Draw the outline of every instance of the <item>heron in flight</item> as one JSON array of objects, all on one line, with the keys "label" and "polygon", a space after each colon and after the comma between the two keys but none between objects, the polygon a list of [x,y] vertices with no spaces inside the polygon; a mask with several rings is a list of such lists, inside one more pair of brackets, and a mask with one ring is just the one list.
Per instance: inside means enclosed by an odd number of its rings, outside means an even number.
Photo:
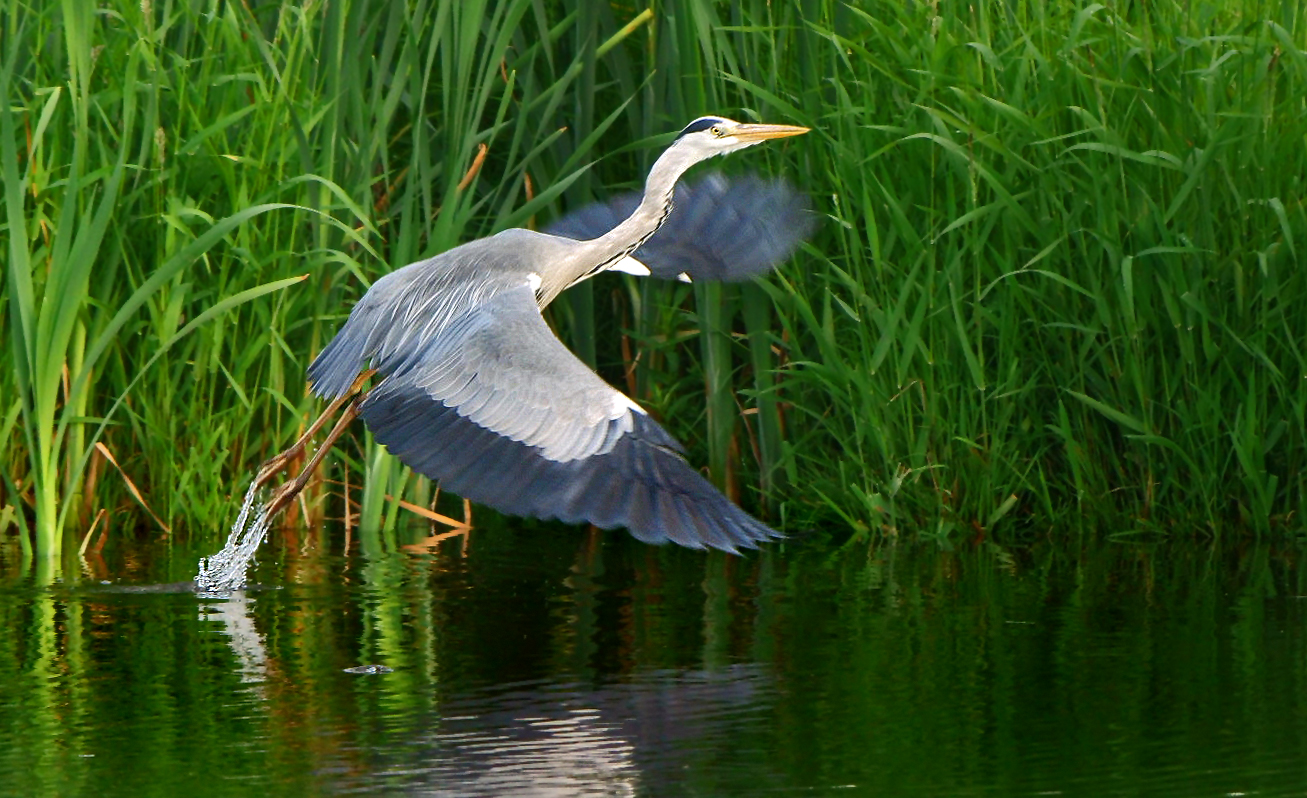
[{"label": "heron in flight", "polygon": [[439,482],[441,488],[507,513],[626,529],[642,541],[734,551],[780,535],[737,507],[684,459],[682,447],[636,403],[601,379],[554,336],[540,312],[564,290],[607,269],[663,277],[738,279],[767,270],[789,255],[811,228],[801,197],[781,182],[716,178],[678,189],[675,213],[672,196],[678,180],[693,164],[768,140],[806,133],[805,127],[743,123],[708,115],[689,123],[652,166],[642,195],[588,208],[565,218],[548,233],[512,228],[393,271],[375,282],[307,371],[314,392],[332,404],[297,443],[262,466],[255,482],[262,485],[302,453],[309,440],[342,405],[347,407],[325,441],[296,478],[279,488],[266,507],[270,517],[299,494],[328,448],[355,417],[361,416],[375,438],[412,469]]}]

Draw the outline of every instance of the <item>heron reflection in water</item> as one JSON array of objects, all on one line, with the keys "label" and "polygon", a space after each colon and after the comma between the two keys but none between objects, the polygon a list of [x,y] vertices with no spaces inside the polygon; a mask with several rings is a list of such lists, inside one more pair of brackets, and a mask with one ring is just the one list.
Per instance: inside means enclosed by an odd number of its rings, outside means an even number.
[{"label": "heron reflection in water", "polygon": [[652,167],[642,195],[580,210],[544,233],[512,228],[399,269],[376,281],[307,371],[314,392],[332,404],[293,447],[264,464],[255,480],[261,486],[301,455],[310,438],[343,406],[344,413],[298,476],[280,487],[265,506],[268,517],[288,505],[302,489],[327,450],[353,419],[360,416],[379,442],[416,471],[438,481],[441,488],[506,513],[627,529],[641,541],[734,551],[780,535],[734,505],[685,460],[682,447],[636,403],[598,377],[554,336],[540,312],[565,289],[607,270],[669,278],[736,280],[764,272],[791,254],[812,226],[801,196],[783,182],[715,177],[675,190],[678,179],[694,164],[768,140],[806,133],[804,127],[743,123],[708,115],[688,124]]}]

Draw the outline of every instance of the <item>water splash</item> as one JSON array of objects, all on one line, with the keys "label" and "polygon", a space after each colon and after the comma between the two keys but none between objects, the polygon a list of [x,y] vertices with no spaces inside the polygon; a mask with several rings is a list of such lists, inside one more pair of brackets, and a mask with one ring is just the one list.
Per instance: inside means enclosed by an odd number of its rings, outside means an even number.
[{"label": "water splash", "polygon": [[247,572],[253,563],[258,548],[266,536],[270,526],[265,505],[260,505],[257,513],[252,513],[259,493],[257,484],[252,483],[244,498],[240,512],[222,550],[212,556],[200,559],[195,582],[196,591],[204,593],[218,593],[244,589],[247,583]]}]

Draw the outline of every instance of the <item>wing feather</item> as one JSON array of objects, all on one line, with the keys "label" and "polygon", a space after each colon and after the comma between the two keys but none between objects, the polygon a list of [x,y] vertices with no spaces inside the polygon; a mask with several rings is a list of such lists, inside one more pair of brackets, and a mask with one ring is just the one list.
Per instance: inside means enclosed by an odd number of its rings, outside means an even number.
[{"label": "wing feather", "polygon": [[640,540],[733,550],[780,536],[732,504],[681,457],[679,445],[641,410],[582,364],[552,335],[535,305],[533,294],[525,287],[500,294],[474,310],[491,321],[460,324],[461,335],[419,347],[415,362],[403,361],[370,392],[360,411],[376,438],[404,462],[457,494],[508,513],[591,523],[604,528],[626,527]]},{"label": "wing feather", "polygon": [[[444,489],[507,513],[626,528],[640,540],[736,550],[780,535],[735,506],[683,459],[680,445],[628,398],[599,378],[555,338],[539,313],[527,270],[516,266],[522,248],[515,239],[496,246],[479,242],[385,275],[354,308],[347,323],[309,368],[316,393],[334,398],[347,392],[361,368],[377,368],[381,378],[360,406],[361,415],[378,440],[413,469],[439,481]],[[566,240],[539,236],[540,246],[567,246]],[[527,231],[508,231],[517,237],[537,236]]]}]

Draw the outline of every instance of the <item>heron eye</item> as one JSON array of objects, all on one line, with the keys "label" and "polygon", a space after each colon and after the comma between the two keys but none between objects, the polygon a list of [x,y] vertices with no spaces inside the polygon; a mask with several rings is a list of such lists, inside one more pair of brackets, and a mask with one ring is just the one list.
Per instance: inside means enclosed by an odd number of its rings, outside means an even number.
[{"label": "heron eye", "polygon": [[715,125],[710,128],[710,132],[716,137],[720,137],[724,135],[724,132],[721,126]]}]

